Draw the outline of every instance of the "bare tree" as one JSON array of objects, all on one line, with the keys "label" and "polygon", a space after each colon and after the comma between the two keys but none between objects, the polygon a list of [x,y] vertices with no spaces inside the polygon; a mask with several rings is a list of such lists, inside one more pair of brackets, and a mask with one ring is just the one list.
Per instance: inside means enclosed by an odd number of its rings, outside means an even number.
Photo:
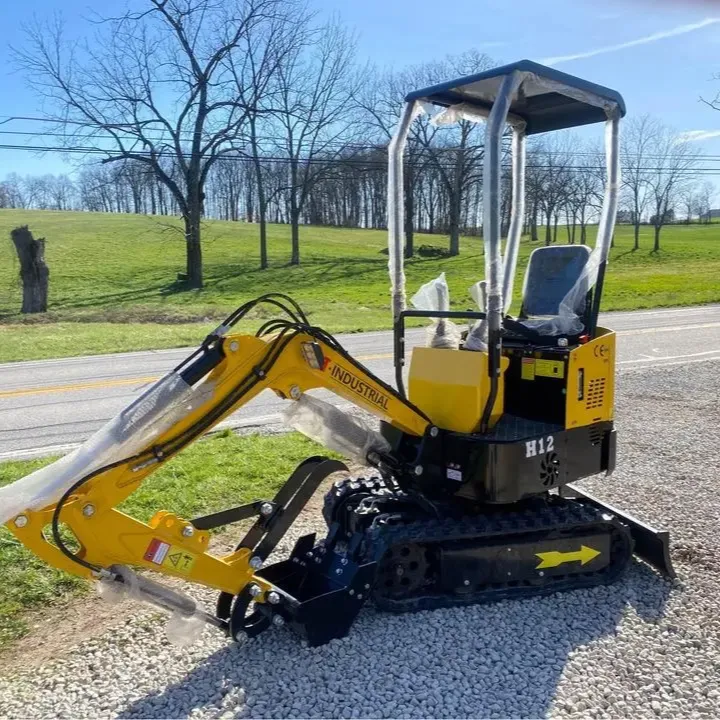
[{"label": "bare tree", "polygon": [[712,222],[712,213],[711,215],[713,201],[716,195],[716,189],[713,183],[707,180],[699,185],[697,193],[697,209],[699,221],[706,223]]},{"label": "bare tree", "polygon": [[647,179],[650,197],[650,206],[653,212],[651,223],[654,228],[654,241],[653,252],[660,251],[660,236],[662,227],[674,218],[674,208],[683,190],[692,177],[690,173],[697,161],[697,153],[691,150],[688,143],[682,142],[680,136],[669,128],[660,126],[652,141],[651,147],[654,166]]},{"label": "bare tree", "polygon": [[649,167],[653,162],[652,155],[655,148],[655,138],[662,131],[658,121],[647,115],[629,119],[625,124],[621,137],[621,152],[623,197],[624,203],[630,214],[631,221],[634,227],[634,250],[639,250],[639,236],[642,219],[651,200],[650,175]]},{"label": "bare tree", "polygon": [[[61,21],[27,27],[28,48],[14,49],[15,57],[50,109],[47,117],[56,122],[70,138],[89,135],[106,154],[105,163],[132,160],[145,164],[171,193],[183,217],[186,243],[186,270],[188,287],[199,288],[203,286],[201,231],[205,180],[217,159],[234,150],[234,141],[242,133],[248,109],[238,101],[236,83],[228,67],[227,59],[239,51],[245,38],[258,26],[274,16],[281,0],[230,0],[221,4],[211,0],[145,0],[147,9],[104,20],[96,43],[72,44],[65,39]],[[176,178],[168,174],[162,158],[171,158],[178,170]]]},{"label": "bare tree", "polygon": [[272,134],[272,123],[273,111],[277,112],[281,98],[276,97],[280,86],[278,75],[286,62],[296,59],[295,55],[307,44],[310,35],[309,24],[311,16],[304,5],[288,2],[283,13],[278,13],[268,22],[257,28],[243,39],[243,53],[229,56],[227,62],[235,80],[238,100],[247,110],[247,138],[248,150],[243,152],[250,155],[254,176],[253,190],[257,200],[257,217],[259,229],[260,269],[268,268],[267,243],[267,219],[268,191],[266,187],[266,169],[263,162],[263,131]]},{"label": "bare tree", "polygon": [[353,117],[351,103],[355,93],[357,80],[354,69],[355,39],[334,21],[304,34],[303,41],[294,46],[278,69],[276,92],[279,107],[275,114],[282,138],[278,145],[288,160],[288,180],[285,194],[291,229],[291,265],[300,264],[299,227],[302,212],[313,185],[328,171],[324,161],[339,156],[338,141],[352,139]]}]

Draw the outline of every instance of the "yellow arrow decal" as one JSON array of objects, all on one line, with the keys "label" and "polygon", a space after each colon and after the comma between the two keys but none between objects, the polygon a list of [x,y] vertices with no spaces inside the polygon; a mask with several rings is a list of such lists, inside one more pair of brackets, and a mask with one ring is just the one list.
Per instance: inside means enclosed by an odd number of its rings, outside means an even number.
[{"label": "yellow arrow decal", "polygon": [[536,567],[536,569],[551,568],[557,567],[564,563],[579,561],[583,566],[601,554],[599,551],[582,544],[580,550],[567,552],[552,551],[541,553],[536,553],[536,555],[541,561]]}]

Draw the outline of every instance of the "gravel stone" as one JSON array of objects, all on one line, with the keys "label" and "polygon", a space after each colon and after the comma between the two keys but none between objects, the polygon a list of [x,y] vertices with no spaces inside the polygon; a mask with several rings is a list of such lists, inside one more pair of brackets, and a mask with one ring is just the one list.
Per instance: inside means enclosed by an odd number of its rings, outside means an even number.
[{"label": "gravel stone", "polygon": [[[162,617],[150,607],[41,668],[0,678],[0,717],[218,718],[549,717],[557,718],[672,717],[714,718],[720,715],[720,555],[718,548],[720,433],[717,399],[720,395],[720,376],[716,362],[623,371],[619,375],[617,421],[619,436],[618,469],[610,479],[599,477],[583,483],[589,490],[650,523],[670,529],[679,581],[666,582],[638,560],[616,585],[528,600],[404,615],[383,614],[364,607],[348,637],[319,648],[308,648],[286,628],[276,628],[239,646],[208,627],[195,645],[180,650],[166,641]],[[298,535],[322,528],[321,517],[302,516],[279,550],[286,553]],[[191,594],[213,608],[214,594],[194,587]]]}]

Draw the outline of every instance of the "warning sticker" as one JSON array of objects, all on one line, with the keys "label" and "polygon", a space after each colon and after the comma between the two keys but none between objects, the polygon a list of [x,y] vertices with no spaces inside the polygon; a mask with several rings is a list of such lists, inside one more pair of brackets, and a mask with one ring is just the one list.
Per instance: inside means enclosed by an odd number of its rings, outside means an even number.
[{"label": "warning sticker", "polygon": [[170,548],[170,544],[157,539],[153,539],[146,550],[144,557],[145,560],[159,565],[162,565]]},{"label": "warning sticker", "polygon": [[545,377],[564,378],[564,365],[563,361],[543,360],[539,359],[535,361],[535,375]]},{"label": "warning sticker", "polygon": [[172,546],[168,543],[154,538],[150,543],[144,555],[145,560],[183,574],[188,574],[194,566],[196,555],[176,546]]},{"label": "warning sticker", "polygon": [[522,357],[521,374],[521,379],[526,380],[534,380],[536,372],[536,361],[534,358]]},{"label": "warning sticker", "polygon": [[179,573],[187,574],[192,570],[196,557],[195,555],[173,545],[161,565]]}]

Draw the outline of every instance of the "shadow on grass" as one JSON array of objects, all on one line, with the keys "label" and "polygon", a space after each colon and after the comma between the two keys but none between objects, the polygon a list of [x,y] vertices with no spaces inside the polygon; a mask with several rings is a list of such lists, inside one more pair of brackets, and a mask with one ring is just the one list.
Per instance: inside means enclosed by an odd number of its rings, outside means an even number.
[{"label": "shadow on grass", "polygon": [[[303,647],[298,637],[285,630],[274,630],[242,645],[227,645],[199,664],[182,681],[132,703],[119,718],[152,718],[190,714],[194,708],[217,714],[232,712],[232,717],[467,717],[544,717],[549,712],[568,658],[575,649],[616,633],[624,613],[629,606],[644,620],[655,624],[664,614],[671,587],[644,565],[635,561],[626,576],[615,585],[528,600],[400,615],[381,614],[369,608],[362,611],[348,637],[313,650]],[[412,675],[411,688],[407,685],[398,693],[397,676]],[[436,704],[417,705],[417,698],[440,698]],[[295,691],[304,685],[302,706]],[[313,665],[312,674],[304,670]]]}]

